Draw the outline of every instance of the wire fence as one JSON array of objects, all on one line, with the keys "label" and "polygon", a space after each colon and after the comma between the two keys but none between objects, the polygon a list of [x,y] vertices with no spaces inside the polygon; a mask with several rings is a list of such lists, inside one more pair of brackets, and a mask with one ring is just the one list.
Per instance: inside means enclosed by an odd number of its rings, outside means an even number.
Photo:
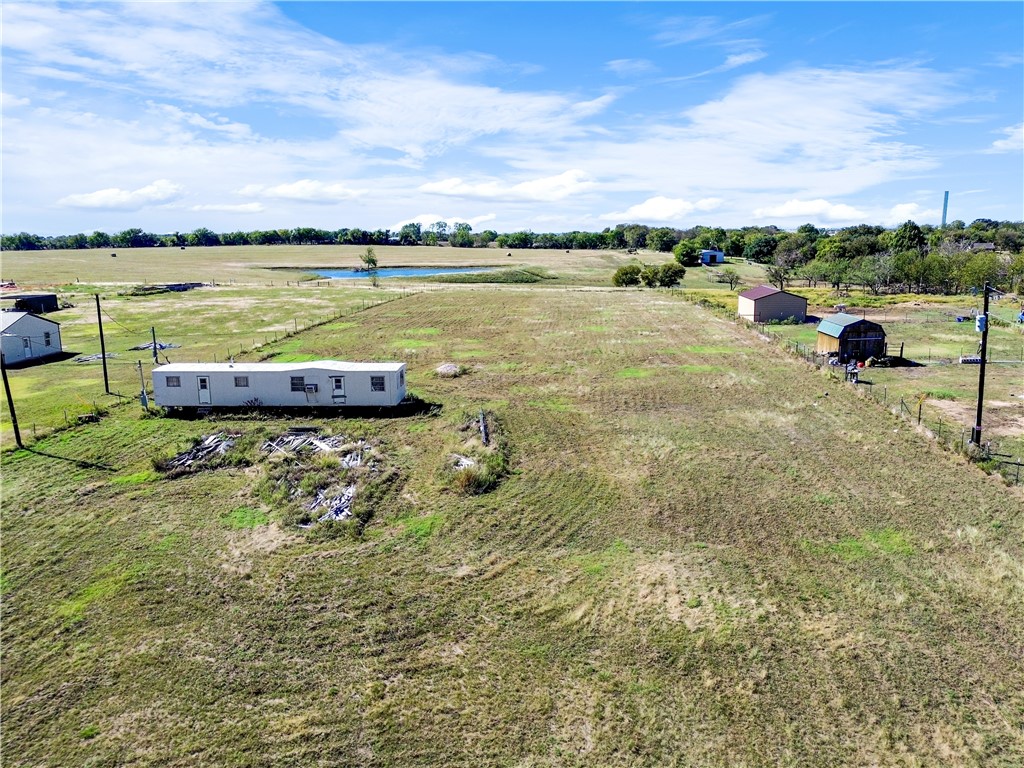
[{"label": "wire fence", "polygon": [[860,379],[861,372],[849,374],[845,366],[830,364],[828,353],[818,353],[814,347],[792,339],[772,330],[766,324],[746,322],[747,326],[757,331],[762,337],[778,344],[791,354],[828,373],[830,380],[847,382],[864,395],[919,428],[926,435],[948,450],[970,456],[991,470],[998,471],[1011,483],[1020,484],[1024,475],[1024,461],[1018,456],[1003,452],[997,440],[986,440],[980,447],[970,444],[972,428],[953,419],[934,414],[924,408],[926,398],[907,399],[904,395],[890,392],[887,386],[875,386],[872,381]]}]

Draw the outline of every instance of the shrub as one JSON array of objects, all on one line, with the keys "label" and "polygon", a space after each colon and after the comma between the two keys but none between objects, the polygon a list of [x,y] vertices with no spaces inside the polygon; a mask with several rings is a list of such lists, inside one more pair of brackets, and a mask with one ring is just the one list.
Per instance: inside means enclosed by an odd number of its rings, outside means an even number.
[{"label": "shrub", "polygon": [[641,267],[636,264],[628,264],[617,269],[612,278],[613,285],[620,287],[626,287],[639,285],[641,280]]}]

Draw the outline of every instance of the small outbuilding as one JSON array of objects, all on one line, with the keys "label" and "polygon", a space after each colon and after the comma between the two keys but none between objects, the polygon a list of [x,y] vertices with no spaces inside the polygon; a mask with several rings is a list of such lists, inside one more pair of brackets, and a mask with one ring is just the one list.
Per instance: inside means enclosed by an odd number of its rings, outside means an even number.
[{"label": "small outbuilding", "polygon": [[701,251],[700,258],[700,263],[704,265],[723,264],[725,263],[725,255],[723,251],[711,249],[705,249]]},{"label": "small outbuilding", "polygon": [[822,320],[817,329],[816,352],[836,357],[841,364],[852,360],[863,361],[870,357],[881,357],[887,354],[886,333],[880,324],[844,313],[838,313]]},{"label": "small outbuilding", "polygon": [[2,296],[2,300],[14,300],[14,309],[36,314],[41,314],[58,311],[60,309],[57,294],[6,294]]},{"label": "small outbuilding", "polygon": [[291,407],[310,408],[395,406],[402,402],[406,394],[405,363],[395,362],[366,363],[322,360],[298,363],[174,363],[153,368],[154,402],[163,407],[183,409],[257,407]]},{"label": "small outbuilding", "polygon": [[24,311],[2,311],[0,315],[0,337],[5,364],[16,364],[60,354],[62,350],[59,323],[47,319]]},{"label": "small outbuilding", "polygon": [[805,322],[807,310],[807,300],[800,296],[772,286],[761,285],[738,294],[738,316],[751,322],[762,323],[777,320],[781,321],[793,318],[800,322]]}]

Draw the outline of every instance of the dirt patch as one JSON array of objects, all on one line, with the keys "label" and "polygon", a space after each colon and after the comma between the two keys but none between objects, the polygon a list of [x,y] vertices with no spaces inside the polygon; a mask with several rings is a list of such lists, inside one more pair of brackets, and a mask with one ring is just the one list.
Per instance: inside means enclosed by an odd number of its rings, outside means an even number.
[{"label": "dirt patch", "polygon": [[276,523],[249,529],[233,534],[229,540],[228,548],[221,556],[221,568],[229,573],[244,576],[251,572],[253,565],[253,555],[269,554],[283,547],[302,540],[299,536],[286,532]]}]

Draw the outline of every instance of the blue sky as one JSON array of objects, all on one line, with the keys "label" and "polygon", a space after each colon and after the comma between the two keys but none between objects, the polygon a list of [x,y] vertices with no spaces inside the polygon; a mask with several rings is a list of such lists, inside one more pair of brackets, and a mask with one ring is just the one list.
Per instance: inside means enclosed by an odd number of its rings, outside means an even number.
[{"label": "blue sky", "polygon": [[138,227],[161,233],[207,227],[219,231],[296,227],[396,229],[406,222],[467,221],[476,230],[591,231],[629,221],[659,226],[818,225],[940,223],[943,191],[950,190],[949,219],[1024,219],[1024,7],[1023,3],[667,3],[302,3],[5,3],[0,8],[3,31],[2,231],[53,234]]}]

